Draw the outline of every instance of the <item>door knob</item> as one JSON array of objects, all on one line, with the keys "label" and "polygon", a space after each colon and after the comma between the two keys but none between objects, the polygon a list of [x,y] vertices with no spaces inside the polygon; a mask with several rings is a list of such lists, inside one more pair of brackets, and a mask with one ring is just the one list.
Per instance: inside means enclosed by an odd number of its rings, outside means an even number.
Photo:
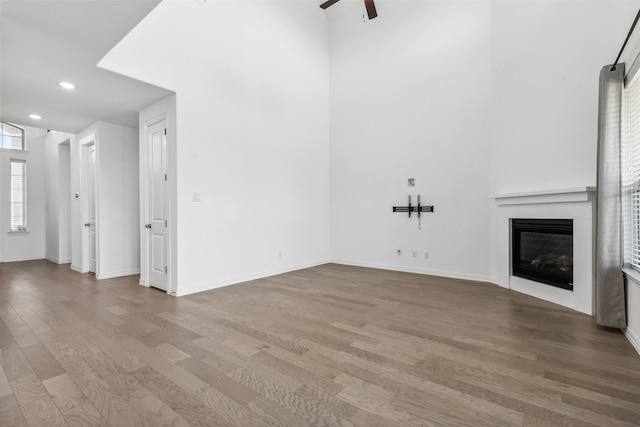
[{"label": "door knob", "polygon": [[85,223],[84,225],[85,227],[89,227],[92,225],[89,223]]},{"label": "door knob", "polygon": [[146,223],[145,228],[149,228],[150,229],[152,227],[151,224],[147,224]]}]

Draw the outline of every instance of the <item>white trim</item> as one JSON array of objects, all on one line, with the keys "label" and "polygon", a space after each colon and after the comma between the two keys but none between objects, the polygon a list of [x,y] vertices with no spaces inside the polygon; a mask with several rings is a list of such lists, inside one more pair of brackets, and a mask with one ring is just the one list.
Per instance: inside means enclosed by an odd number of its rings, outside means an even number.
[{"label": "white trim", "polygon": [[[98,179],[99,173],[98,169],[99,159],[98,136],[95,132],[80,140],[80,181],[81,207],[81,220],[84,225],[88,221],[89,209],[87,204],[88,196],[86,168],[87,164],[86,153],[88,148],[93,145],[95,150],[94,179],[94,195],[96,222],[95,226],[96,240],[95,244],[96,260],[95,275],[98,276],[100,266],[99,243],[99,237],[100,233],[99,228],[99,214]],[[81,258],[82,268],[81,272],[85,273],[90,271],[89,229],[83,226],[81,238]]]},{"label": "white trim", "polygon": [[640,272],[630,267],[624,267],[623,266],[622,271],[627,278],[630,279],[628,282],[629,283],[635,284],[636,286],[640,287]]},{"label": "white trim", "polygon": [[0,152],[15,153],[26,153],[30,152],[27,150],[13,149],[5,148],[1,148],[0,146]]},{"label": "white trim", "polygon": [[[629,286],[631,286],[640,289],[640,272],[630,267],[623,267],[622,270],[626,278],[627,290]],[[640,354],[640,338],[638,335],[639,331],[633,331],[628,325],[626,328],[622,329],[623,333],[639,354]],[[630,304],[629,296],[629,292],[627,292],[626,301],[627,304]],[[629,322],[630,318],[627,318],[628,323]],[[627,305],[627,311],[629,308]]]},{"label": "white trim", "polygon": [[625,71],[624,81],[625,89],[627,86],[627,84],[631,82],[635,77],[637,73],[640,69],[640,51],[631,64]]},{"label": "white trim", "polygon": [[[140,193],[140,225],[141,275],[141,280],[144,280],[145,286],[149,286],[150,254],[149,248],[150,242],[148,231],[143,225],[149,222],[151,217],[149,203],[149,152],[148,148],[149,128],[163,121],[165,122],[165,154],[167,163],[165,173],[169,176],[169,147],[170,141],[168,133],[169,127],[169,112],[167,108],[159,114],[155,115],[148,119],[144,120],[144,126],[140,126],[140,142],[139,171]],[[167,183],[164,196],[166,221],[172,228],[174,224],[171,217],[171,200],[169,188]],[[171,228],[167,227],[165,231],[165,261],[168,268],[172,266],[170,244]],[[172,288],[172,284],[171,275],[166,272],[166,292],[171,294]]]},{"label": "white trim", "polygon": [[500,282],[498,277],[496,276],[491,276],[488,278],[488,282],[492,284],[494,284],[500,286]]},{"label": "white trim", "polygon": [[287,268],[271,270],[244,276],[238,276],[206,284],[199,285],[185,289],[184,287],[180,287],[179,292],[175,293],[170,293],[170,295],[174,295],[179,297],[201,292],[250,281],[287,273],[330,263],[332,261],[324,260],[300,265]]},{"label": "white trim", "polygon": [[584,187],[576,187],[564,189],[546,190],[524,192],[496,195],[492,197],[498,206],[504,205],[527,204],[554,203],[579,202],[591,201],[596,191],[596,187],[586,186]]},{"label": "white trim", "polygon": [[629,341],[638,353],[640,356],[640,337],[639,337],[631,330],[628,327],[622,330],[625,336]]},{"label": "white trim", "polygon": [[373,263],[368,262],[352,261],[333,259],[330,263],[352,266],[371,268],[393,271],[412,273],[426,275],[449,278],[482,282],[493,284],[498,284],[492,281],[494,280],[498,280],[490,276],[463,273],[439,270],[428,269],[394,265]]},{"label": "white trim", "polygon": [[167,172],[168,178],[166,199],[167,219],[168,223],[167,232],[167,255],[166,263],[168,268],[166,288],[168,294],[175,295],[177,286],[177,262],[176,258],[177,250],[177,205],[175,201],[177,196],[176,149],[177,136],[176,95],[173,94],[140,111],[139,116],[139,127],[140,195],[140,232],[141,284],[148,286],[148,281],[147,240],[144,226],[146,222],[148,195],[148,179],[147,130],[149,126],[162,120],[166,120],[166,127],[167,131],[166,140]]},{"label": "white trim", "polygon": [[34,257],[19,258],[13,259],[5,259],[1,261],[5,263],[12,262],[20,262],[27,261],[40,260],[45,259],[41,256],[36,256]]},{"label": "white trim", "polygon": [[141,269],[137,268],[135,269],[125,270],[105,273],[101,272],[98,274],[96,274],[96,279],[100,280],[119,277],[134,275],[140,274],[140,270]]},{"label": "white trim", "polygon": [[71,264],[70,269],[77,272],[82,273],[86,273],[86,271],[83,271],[82,268],[73,264]]},{"label": "white trim", "polygon": [[67,264],[71,263],[71,259],[61,259],[63,260],[54,257],[48,256],[46,256],[45,259],[53,263],[58,264]]}]

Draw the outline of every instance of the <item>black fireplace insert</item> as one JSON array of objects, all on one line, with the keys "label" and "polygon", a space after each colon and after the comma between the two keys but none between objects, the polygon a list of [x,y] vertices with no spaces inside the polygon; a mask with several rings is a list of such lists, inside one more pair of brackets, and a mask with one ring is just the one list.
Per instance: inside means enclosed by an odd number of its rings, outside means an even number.
[{"label": "black fireplace insert", "polygon": [[511,219],[512,229],[512,275],[573,291],[573,219]]}]

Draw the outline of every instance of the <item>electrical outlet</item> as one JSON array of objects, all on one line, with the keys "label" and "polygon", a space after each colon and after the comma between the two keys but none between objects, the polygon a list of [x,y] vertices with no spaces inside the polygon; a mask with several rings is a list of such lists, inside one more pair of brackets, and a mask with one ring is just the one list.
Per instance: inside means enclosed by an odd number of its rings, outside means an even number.
[{"label": "electrical outlet", "polygon": [[424,257],[425,259],[429,259],[430,255],[428,251],[425,251],[424,253]]},{"label": "electrical outlet", "polygon": [[417,257],[417,251],[412,251],[412,257]]},{"label": "electrical outlet", "polygon": [[401,250],[399,249],[397,249],[396,254],[397,256],[401,256]]}]

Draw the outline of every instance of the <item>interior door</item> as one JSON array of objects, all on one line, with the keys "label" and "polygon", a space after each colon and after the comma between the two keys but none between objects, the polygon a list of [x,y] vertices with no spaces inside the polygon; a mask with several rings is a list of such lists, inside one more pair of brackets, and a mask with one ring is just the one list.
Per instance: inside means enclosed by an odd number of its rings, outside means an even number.
[{"label": "interior door", "polygon": [[86,197],[87,203],[86,207],[87,213],[86,221],[84,225],[88,228],[88,254],[89,264],[88,268],[90,272],[96,273],[97,257],[96,215],[96,148],[95,143],[90,145],[86,145],[84,149],[86,189]]},{"label": "interior door", "polygon": [[148,148],[149,198],[148,202],[149,222],[146,226],[149,230],[148,236],[149,272],[149,285],[167,291],[167,285],[167,208],[166,197],[167,193],[166,124],[166,119],[151,125],[148,129]]}]

